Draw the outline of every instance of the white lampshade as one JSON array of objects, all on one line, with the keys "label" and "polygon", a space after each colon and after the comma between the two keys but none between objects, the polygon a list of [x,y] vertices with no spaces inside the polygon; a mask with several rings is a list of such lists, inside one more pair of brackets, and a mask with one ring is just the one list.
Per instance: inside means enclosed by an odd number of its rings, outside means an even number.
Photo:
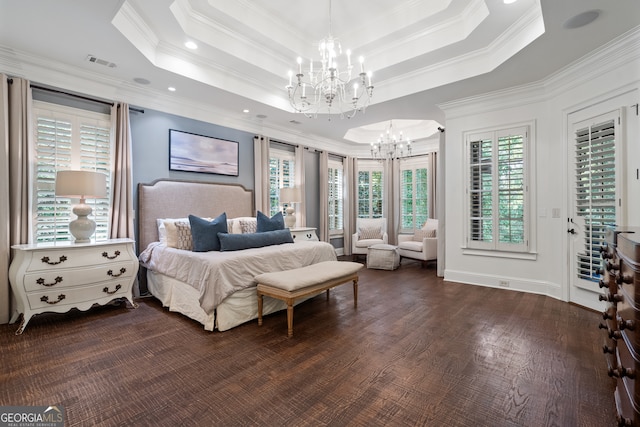
[{"label": "white lampshade", "polygon": [[80,198],[80,204],[73,207],[73,213],[77,216],[76,220],[70,222],[69,227],[71,233],[74,237],[76,243],[88,243],[96,228],[96,222],[87,217],[93,212],[91,206],[85,204],[85,198],[103,198],[107,196],[106,175],[98,172],[88,171],[59,171],[56,175],[56,181],[55,192],[57,196],[62,196],[72,198]]},{"label": "white lampshade", "polygon": [[297,203],[301,202],[301,193],[299,187],[284,187],[280,189],[280,199],[281,203]]},{"label": "white lampshade", "polygon": [[69,170],[57,172],[56,178],[55,195],[82,199],[87,198],[103,198],[107,196],[106,179],[106,175],[102,173],[90,171],[80,171]]}]

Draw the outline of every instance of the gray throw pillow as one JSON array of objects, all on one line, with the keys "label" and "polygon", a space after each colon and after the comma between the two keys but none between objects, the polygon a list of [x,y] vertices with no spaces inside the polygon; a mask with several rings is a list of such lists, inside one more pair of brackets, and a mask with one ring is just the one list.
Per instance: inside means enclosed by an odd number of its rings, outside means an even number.
[{"label": "gray throw pillow", "polygon": [[189,221],[191,226],[191,230],[193,243],[193,252],[220,251],[220,240],[217,233],[227,233],[227,220],[226,213],[222,213],[221,215],[211,221],[206,220],[202,218],[193,215],[189,215]]},{"label": "gray throw pillow", "polygon": [[233,251],[252,248],[257,248],[261,247],[286,243],[294,243],[293,239],[289,230],[286,229],[255,233],[233,234],[218,233],[218,236],[220,240],[220,251]]},{"label": "gray throw pillow", "polygon": [[269,231],[280,230],[285,228],[283,215],[280,211],[274,215],[270,218],[266,215],[259,211],[257,213],[257,233]]}]

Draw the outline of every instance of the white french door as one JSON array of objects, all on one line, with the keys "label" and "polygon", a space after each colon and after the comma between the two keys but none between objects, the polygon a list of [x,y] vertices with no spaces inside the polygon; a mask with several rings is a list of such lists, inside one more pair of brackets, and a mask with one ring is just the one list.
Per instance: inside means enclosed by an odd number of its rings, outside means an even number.
[{"label": "white french door", "polygon": [[570,300],[591,307],[598,299],[594,294],[601,292],[598,283],[601,277],[597,271],[601,266],[601,255],[599,250],[605,241],[605,232],[608,226],[620,225],[622,209],[619,208],[622,203],[620,170],[622,169],[620,142],[620,112],[616,110],[611,112],[574,123],[569,128],[569,165],[572,201],[567,220],[567,230],[569,234],[569,259],[571,279]]}]

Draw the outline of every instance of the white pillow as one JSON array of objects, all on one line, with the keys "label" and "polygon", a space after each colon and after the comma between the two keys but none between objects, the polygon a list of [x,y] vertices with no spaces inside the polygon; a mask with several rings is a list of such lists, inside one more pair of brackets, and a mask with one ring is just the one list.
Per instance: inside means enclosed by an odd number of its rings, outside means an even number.
[{"label": "white pillow", "polygon": [[173,223],[173,222],[180,221],[189,221],[188,218],[179,218],[175,219],[171,218],[159,218],[157,220],[158,234],[160,243],[167,245],[167,232],[165,224],[165,221]]},{"label": "white pillow", "polygon": [[427,220],[424,225],[423,224],[422,230],[432,231],[433,230],[437,230],[438,226],[438,220],[436,219],[427,219]]},{"label": "white pillow", "polygon": [[232,228],[229,229],[229,233],[234,234],[243,234],[243,232],[256,232],[257,228],[257,219],[254,217],[237,217],[232,219],[233,223]]}]

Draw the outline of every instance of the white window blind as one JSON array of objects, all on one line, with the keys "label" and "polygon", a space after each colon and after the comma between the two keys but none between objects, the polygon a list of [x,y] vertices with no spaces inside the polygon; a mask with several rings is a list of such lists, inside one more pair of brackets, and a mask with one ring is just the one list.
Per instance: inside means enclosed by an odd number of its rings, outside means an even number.
[{"label": "white window blind", "polygon": [[526,155],[528,135],[528,127],[523,127],[467,135],[468,157],[468,176],[467,189],[468,217],[467,246],[471,248],[519,252],[527,251],[529,247],[528,230],[528,204],[526,177]]},{"label": "white window blind", "polygon": [[381,164],[358,164],[358,218],[383,218],[383,169]]},{"label": "white window blind", "polygon": [[106,115],[38,101],[34,101],[34,115],[36,162],[34,185],[35,234],[34,241],[39,242],[73,240],[68,228],[68,223],[76,217],[71,210],[78,200],[55,196],[55,184],[56,172],[60,170],[90,170],[104,173],[107,178],[107,197],[103,199],[87,199],[86,203],[93,207],[92,216],[96,223],[96,232],[94,236],[95,240],[106,240],[109,234],[109,211],[111,191],[111,162],[110,117]]},{"label": "white window blind", "polygon": [[343,164],[340,162],[329,160],[328,165],[328,189],[329,196],[328,205],[329,227],[330,232],[335,234],[342,233],[343,229],[343,209],[344,205],[343,186]]},{"label": "white window blind", "polygon": [[274,215],[278,212],[282,211],[282,207],[279,198],[280,188],[285,187],[291,187],[295,186],[295,156],[293,152],[285,151],[272,148],[270,151],[270,158],[269,162],[270,168],[270,216]]},{"label": "white window blind", "polygon": [[584,219],[584,251],[577,251],[577,273],[580,278],[587,280],[596,280],[600,277],[594,271],[601,263],[600,247],[604,244],[605,230],[608,225],[616,225],[616,175],[615,171],[616,155],[615,124],[613,119],[602,123],[578,129],[575,134],[576,195],[575,193],[576,214]]},{"label": "white window blind", "polygon": [[428,207],[428,169],[423,165],[427,162],[423,158],[420,162],[412,161],[406,161],[401,164],[401,177],[400,190],[401,198],[400,202],[401,216],[401,232],[411,232],[424,224],[429,216]]}]

